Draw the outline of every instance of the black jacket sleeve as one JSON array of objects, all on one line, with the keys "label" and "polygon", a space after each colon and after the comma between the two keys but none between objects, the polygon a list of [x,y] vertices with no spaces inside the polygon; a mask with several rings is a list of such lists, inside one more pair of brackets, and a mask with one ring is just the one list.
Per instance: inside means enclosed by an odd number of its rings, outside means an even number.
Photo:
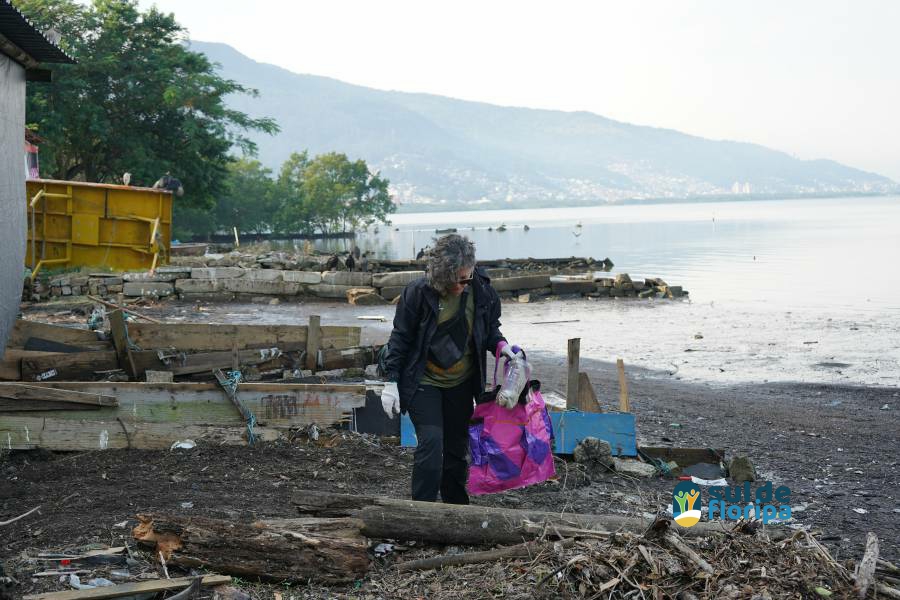
[{"label": "black jacket sleeve", "polygon": [[418,315],[421,299],[414,283],[406,286],[398,302],[393,323],[393,329],[388,342],[389,350],[386,362],[386,376],[389,381],[399,381],[400,375],[407,361],[407,357],[415,341],[419,319]]},{"label": "black jacket sleeve", "polygon": [[506,341],[505,337],[501,334],[500,329],[501,303],[498,295],[494,289],[489,286],[488,288],[491,299],[489,309],[489,315],[488,338],[486,350],[493,355],[496,351],[497,344],[501,341]]}]

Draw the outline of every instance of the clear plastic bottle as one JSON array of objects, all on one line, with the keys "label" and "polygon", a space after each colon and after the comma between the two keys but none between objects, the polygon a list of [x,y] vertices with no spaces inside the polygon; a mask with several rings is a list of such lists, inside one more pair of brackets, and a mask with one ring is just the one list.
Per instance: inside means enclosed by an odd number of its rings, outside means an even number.
[{"label": "clear plastic bottle", "polygon": [[530,367],[523,355],[519,355],[514,359],[507,359],[504,368],[504,378],[498,396],[498,403],[505,408],[512,408],[517,404],[520,394],[528,382],[530,375]]}]

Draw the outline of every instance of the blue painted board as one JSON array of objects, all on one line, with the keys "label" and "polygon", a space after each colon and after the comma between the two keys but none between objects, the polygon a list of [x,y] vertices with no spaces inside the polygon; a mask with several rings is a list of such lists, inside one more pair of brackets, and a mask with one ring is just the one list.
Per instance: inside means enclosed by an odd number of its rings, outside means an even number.
[{"label": "blue painted board", "polygon": [[559,454],[571,454],[578,443],[586,437],[593,437],[609,442],[613,456],[637,456],[635,415],[631,413],[590,413],[577,411],[549,412],[553,426],[555,438],[555,444],[554,453]]},{"label": "blue painted board", "polygon": [[[588,413],[577,411],[556,412],[551,410],[550,415],[555,437],[554,453],[559,454],[571,454],[578,442],[587,437],[593,437],[609,442],[612,449],[612,454],[618,456],[637,456],[635,416],[631,413]],[[401,447],[415,447],[417,443],[414,427],[408,415],[401,415]]]}]

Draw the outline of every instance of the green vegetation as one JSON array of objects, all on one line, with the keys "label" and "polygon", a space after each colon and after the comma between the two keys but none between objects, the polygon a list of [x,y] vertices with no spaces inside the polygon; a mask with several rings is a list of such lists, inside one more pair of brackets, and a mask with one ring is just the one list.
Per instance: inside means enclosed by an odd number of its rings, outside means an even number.
[{"label": "green vegetation", "polygon": [[242,232],[327,233],[345,231],[383,219],[396,209],[387,191],[388,181],[370,172],[364,160],[350,161],[344,154],[330,153],[310,159],[306,153],[292,155],[284,164],[278,177],[253,158],[257,150],[250,134],[276,134],[279,128],[271,118],[253,118],[226,105],[225,97],[255,96],[257,91],[218,75],[214,64],[202,53],[193,52],[184,44],[186,33],[173,16],[152,7],[143,12],[135,0],[93,0],[86,4],[75,0],[17,0],[16,5],[41,29],[55,28],[62,36],[61,46],[79,62],[73,65],[57,65],[53,71],[53,84],[29,83],[27,99],[28,123],[47,141],[41,147],[42,177],[121,184],[124,173],[130,173],[131,185],[150,186],[167,171],[182,181],[186,196],[176,199],[174,236],[183,237],[236,228]]},{"label": "green vegetation", "polygon": [[267,232],[310,234],[344,232],[384,220],[397,209],[389,196],[387,180],[371,172],[364,160],[350,161],[345,154],[329,153],[310,159],[307,152],[294,153],[283,163],[277,179],[273,179],[271,171],[255,160],[242,159],[230,165],[225,194],[220,197],[212,216],[216,230],[231,230],[234,226],[241,232],[257,234]]},{"label": "green vegetation", "polygon": [[194,207],[209,207],[222,191],[232,148],[253,154],[256,145],[246,135],[252,131],[275,133],[279,129],[271,118],[254,119],[241,112],[228,108],[224,100],[228,94],[256,94],[237,82],[220,77],[206,55],[190,51],[183,43],[185,32],[172,14],[164,14],[154,7],[142,12],[135,0],[94,0],[89,5],[71,0],[20,0],[15,5],[42,29],[53,27],[62,34],[61,46],[79,62],[55,67],[53,84],[28,84],[27,107],[28,120],[48,142],[41,147],[42,175],[54,178],[120,183],[125,172],[131,173],[131,184],[150,186],[167,171],[180,179],[189,193],[187,202]]}]

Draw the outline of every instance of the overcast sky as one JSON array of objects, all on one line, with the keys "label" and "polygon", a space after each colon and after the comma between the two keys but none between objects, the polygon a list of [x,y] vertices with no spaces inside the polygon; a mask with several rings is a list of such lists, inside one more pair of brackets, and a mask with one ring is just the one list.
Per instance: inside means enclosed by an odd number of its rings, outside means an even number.
[{"label": "overcast sky", "polygon": [[[394,1],[156,0],[155,5],[174,14],[196,40],[225,42],[255,60],[275,64],[295,72],[322,75],[375,88],[430,93],[497,104],[567,110],[585,110],[630,123],[670,128],[704,137],[756,142],[804,158],[829,158],[900,180],[900,0],[788,0],[721,1],[717,0],[618,2],[583,1],[401,0]],[[155,2],[140,0],[146,8]]]}]

